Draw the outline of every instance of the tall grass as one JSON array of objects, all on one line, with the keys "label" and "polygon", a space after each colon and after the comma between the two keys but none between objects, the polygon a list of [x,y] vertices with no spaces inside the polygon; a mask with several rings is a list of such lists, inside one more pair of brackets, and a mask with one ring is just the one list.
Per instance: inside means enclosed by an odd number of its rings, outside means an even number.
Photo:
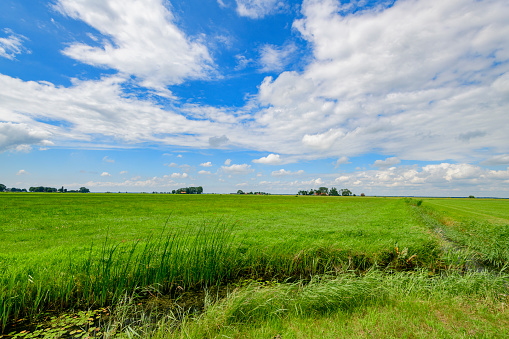
[{"label": "tall grass", "polygon": [[143,241],[137,240],[130,243],[116,243],[106,240],[98,247],[90,246],[84,259],[75,259],[71,253],[56,266],[11,266],[0,277],[0,318],[3,329],[9,321],[22,318],[34,318],[49,310],[56,311],[71,308],[103,306],[120,299],[124,294],[157,284],[160,291],[167,292],[236,281],[240,279],[305,279],[318,274],[337,274],[357,270],[364,270],[374,265],[399,269],[413,268],[421,261],[425,262],[437,254],[435,244],[417,249],[418,256],[411,256],[409,250],[398,252],[398,248],[389,248],[376,253],[364,254],[352,251],[331,248],[299,249],[269,247],[263,250],[258,247],[249,248],[232,235],[233,224],[221,220],[208,225],[204,222],[196,232],[176,231],[166,231]]},{"label": "tall grass", "polygon": [[[236,289],[226,299],[211,305],[201,316],[193,317],[193,321],[185,320],[178,329],[174,327],[160,325],[157,331],[146,336],[161,338],[175,337],[196,338],[210,338],[226,336],[233,332],[235,337],[258,337],[246,335],[251,330],[281,322],[288,324],[300,324],[304,318],[318,322],[323,318],[332,318],[338,313],[354,315],[359,310],[373,309],[376,313],[389,305],[396,305],[403,299],[412,304],[419,312],[427,313],[426,308],[428,304],[452,303],[461,308],[461,305],[475,305],[479,303],[488,306],[506,301],[509,290],[507,284],[509,278],[506,274],[474,273],[461,274],[455,270],[439,275],[430,277],[427,270],[386,274],[375,269],[362,276],[351,274],[345,274],[336,277],[316,276],[308,281],[278,284],[267,284],[253,283],[245,287]],[[329,324],[344,329],[356,321],[349,318],[349,324]],[[366,315],[360,310],[360,319]]]},{"label": "tall grass", "polygon": [[88,258],[75,262],[71,253],[67,260],[63,260],[60,268],[32,267],[12,267],[0,276],[0,320],[3,329],[10,320],[25,318],[33,318],[45,311],[76,307],[102,306],[120,298],[127,291],[135,291],[137,288],[157,284],[167,291],[178,287],[203,286],[218,283],[232,275],[230,271],[235,265],[229,262],[235,258],[231,231],[232,226],[220,220],[212,227],[203,225],[196,234],[187,233],[183,231],[176,232],[165,232],[156,238],[151,238],[143,242],[137,241],[126,245],[121,243],[115,244],[105,241],[99,249],[90,246]]}]

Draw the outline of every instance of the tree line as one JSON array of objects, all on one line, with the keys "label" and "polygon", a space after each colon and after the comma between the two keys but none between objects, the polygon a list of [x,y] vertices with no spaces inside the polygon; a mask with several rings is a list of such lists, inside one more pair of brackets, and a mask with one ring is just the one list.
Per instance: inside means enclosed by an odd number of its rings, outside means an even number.
[{"label": "tree line", "polygon": [[[63,187],[63,186],[59,189],[52,187],[38,186],[36,187],[30,187],[28,191],[29,192],[33,192],[56,193],[89,193],[90,191],[87,187],[82,187],[78,190],[68,190]],[[23,189],[17,188],[7,188],[4,184],[0,184],[0,192],[27,192],[27,191],[24,187]]]},{"label": "tree line", "polygon": [[190,187],[180,188],[177,190],[172,190],[172,194],[201,194],[203,193],[203,189],[202,186],[197,186],[199,187]]},{"label": "tree line", "polygon": [[338,190],[337,188],[333,187],[329,189],[326,187],[320,187],[317,189],[311,189],[308,191],[304,190],[300,190],[297,195],[319,195],[338,196],[356,196],[348,189],[342,189]]}]

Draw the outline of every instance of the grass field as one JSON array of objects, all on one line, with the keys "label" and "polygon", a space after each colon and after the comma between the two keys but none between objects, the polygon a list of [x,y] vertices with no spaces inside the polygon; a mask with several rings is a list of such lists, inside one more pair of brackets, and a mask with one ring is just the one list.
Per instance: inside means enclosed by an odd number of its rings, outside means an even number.
[{"label": "grass field", "polygon": [[[490,333],[500,320],[507,321],[507,312],[500,304],[508,293],[505,275],[489,276],[459,276],[445,278],[434,273],[444,268],[443,241],[433,230],[440,228],[450,240],[478,252],[484,242],[484,261],[499,269],[507,263],[509,256],[503,249],[509,237],[507,221],[509,203],[503,200],[457,199],[426,199],[418,207],[396,198],[206,195],[106,194],[0,194],[0,244],[0,319],[3,328],[8,328],[19,319],[37,320],[59,312],[114,305],[125,295],[155,287],[162,293],[216,286],[243,286],[224,301],[210,304],[197,320],[179,325],[184,330],[170,335],[185,336],[185,330],[196,334],[190,337],[212,337],[230,333],[237,337],[266,337],[245,324],[249,323],[279,328],[290,337],[306,337],[287,327],[291,322],[300,327],[316,317],[317,327],[329,328],[326,321],[373,312],[378,306],[390,315],[395,302],[408,312],[425,300],[432,308],[444,304],[444,299],[451,298],[448,313],[471,307],[480,300],[489,304],[492,310],[502,308],[500,319],[476,309],[472,311],[480,322],[485,320],[489,326],[478,333]],[[235,307],[245,304],[247,299],[255,302],[247,305],[262,313],[249,318],[233,316]],[[274,295],[301,295],[296,301],[289,297],[274,306],[260,307],[269,300],[277,300]],[[314,312],[313,303],[323,304],[323,300],[332,300],[330,308]],[[155,336],[168,336],[167,327],[151,333]],[[240,283],[261,280],[271,282],[262,286]],[[210,319],[226,319],[220,324],[210,325]],[[459,334],[451,329],[432,333]],[[429,293],[429,289],[438,287],[441,292]],[[426,317],[422,308],[415,317]],[[284,310],[301,308],[305,311],[291,312]],[[190,315],[181,315],[178,319],[192,319]],[[383,273],[368,272],[392,272],[390,278]],[[470,283],[479,287],[464,288]],[[460,286],[457,281],[469,280]],[[402,293],[411,297],[398,298]]]}]

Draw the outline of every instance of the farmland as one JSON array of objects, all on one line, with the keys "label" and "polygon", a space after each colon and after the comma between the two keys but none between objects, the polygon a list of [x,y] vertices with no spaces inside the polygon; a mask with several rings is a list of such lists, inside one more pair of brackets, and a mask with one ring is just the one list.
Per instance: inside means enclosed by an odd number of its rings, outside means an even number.
[{"label": "farmland", "polygon": [[[500,335],[508,332],[509,313],[505,307],[508,278],[501,272],[507,263],[508,200],[426,199],[418,203],[398,198],[206,195],[116,194],[0,194],[0,242],[2,246],[0,253],[0,307],[2,327],[9,331],[16,320],[39,321],[50,315],[109,306],[114,313],[120,300],[130,294],[133,300],[132,312],[137,313],[134,301],[147,296],[139,290],[157,288],[157,293],[175,295],[180,291],[203,290],[217,285],[227,291],[228,297],[213,303],[210,295],[201,315],[166,315],[150,333],[155,337],[178,336],[194,333],[192,337],[231,335],[238,337],[266,337],[280,333],[293,333],[289,337],[307,337],[305,329],[310,321],[331,335],[344,330],[339,320],[348,317],[359,334],[367,326],[385,333],[389,329],[377,326],[374,311],[383,308],[385,313],[376,315],[397,322],[399,317],[392,317],[395,305],[414,316],[407,320],[412,333],[457,336],[461,331]],[[464,263],[444,254],[444,242],[453,243],[458,249],[453,255],[470,258],[471,253],[493,272],[467,272]],[[445,309],[445,316],[458,322],[458,326],[449,328],[440,322],[440,317],[431,318],[428,331],[418,325],[431,310]],[[474,326],[469,329],[468,320],[457,316],[469,307]],[[181,331],[166,332],[182,317],[188,321],[180,324]]]}]

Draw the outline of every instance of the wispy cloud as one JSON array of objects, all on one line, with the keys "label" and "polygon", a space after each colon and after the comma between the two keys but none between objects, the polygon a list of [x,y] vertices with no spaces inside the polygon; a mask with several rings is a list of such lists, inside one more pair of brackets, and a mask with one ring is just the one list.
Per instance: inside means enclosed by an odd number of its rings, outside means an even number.
[{"label": "wispy cloud", "polygon": [[11,60],[15,60],[16,56],[24,52],[30,53],[30,51],[23,47],[23,41],[28,40],[25,36],[18,34],[14,33],[11,29],[4,29],[3,31],[6,37],[0,37],[0,56]]},{"label": "wispy cloud", "polygon": [[102,160],[105,162],[111,163],[115,163],[115,160],[108,157],[109,156],[104,156]]},{"label": "wispy cloud", "polygon": [[241,16],[248,17],[254,19],[258,19],[282,9],[286,7],[284,1],[278,0],[235,0],[237,5],[237,13]]},{"label": "wispy cloud", "polygon": [[249,164],[233,164],[229,166],[222,166],[221,169],[224,173],[235,175],[243,175],[251,173],[254,171]]},{"label": "wispy cloud", "polygon": [[260,63],[262,72],[279,72],[283,71],[288,63],[290,63],[292,57],[293,57],[296,50],[296,46],[290,43],[283,46],[277,46],[268,44],[263,46],[260,51]]}]

